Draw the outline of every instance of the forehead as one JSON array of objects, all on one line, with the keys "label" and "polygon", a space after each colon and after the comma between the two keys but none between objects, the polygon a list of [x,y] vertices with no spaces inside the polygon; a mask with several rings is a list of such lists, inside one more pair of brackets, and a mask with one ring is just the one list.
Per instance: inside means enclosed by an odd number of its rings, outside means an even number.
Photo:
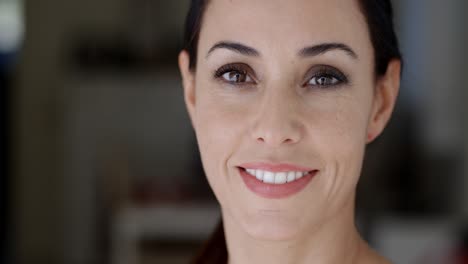
[{"label": "forehead", "polygon": [[325,42],[341,42],[351,46],[359,53],[367,53],[372,49],[365,19],[360,10],[357,0],[231,0],[211,0],[204,15],[200,35],[200,48],[206,51],[213,43],[223,40],[238,41],[257,48],[278,51],[284,51],[286,47],[297,50],[305,46]]}]

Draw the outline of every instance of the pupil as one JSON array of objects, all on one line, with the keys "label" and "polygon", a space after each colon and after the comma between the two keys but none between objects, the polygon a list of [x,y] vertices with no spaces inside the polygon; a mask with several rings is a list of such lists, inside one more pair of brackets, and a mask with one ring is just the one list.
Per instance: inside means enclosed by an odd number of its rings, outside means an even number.
[{"label": "pupil", "polygon": [[233,72],[231,75],[231,79],[235,82],[239,82],[243,81],[242,75],[239,73]]},{"label": "pupil", "polygon": [[330,78],[323,76],[321,77],[320,77],[318,81],[319,81],[319,84],[323,85],[327,85],[331,84],[331,82]]}]

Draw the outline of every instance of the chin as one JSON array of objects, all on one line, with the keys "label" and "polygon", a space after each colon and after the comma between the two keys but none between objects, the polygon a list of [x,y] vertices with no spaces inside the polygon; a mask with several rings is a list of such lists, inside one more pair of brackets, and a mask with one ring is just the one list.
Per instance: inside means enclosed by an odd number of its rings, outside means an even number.
[{"label": "chin", "polygon": [[300,234],[304,232],[304,228],[300,225],[300,221],[290,220],[290,217],[287,218],[277,214],[273,213],[266,213],[255,217],[249,221],[241,224],[243,229],[245,230],[248,235],[257,240],[272,241],[285,241],[297,238]]}]

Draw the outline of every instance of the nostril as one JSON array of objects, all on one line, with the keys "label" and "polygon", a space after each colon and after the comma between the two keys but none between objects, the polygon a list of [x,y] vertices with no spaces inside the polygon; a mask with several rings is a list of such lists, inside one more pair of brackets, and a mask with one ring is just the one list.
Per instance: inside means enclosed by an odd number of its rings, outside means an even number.
[{"label": "nostril", "polygon": [[[290,138],[285,138],[287,139],[279,140],[274,140],[272,139],[268,140],[268,142],[270,142],[275,143],[273,142],[282,143],[287,143],[285,144],[293,143],[294,141],[294,140]],[[264,140],[266,139],[262,137],[258,137],[257,140],[259,142],[263,143],[267,142],[267,140]]]}]

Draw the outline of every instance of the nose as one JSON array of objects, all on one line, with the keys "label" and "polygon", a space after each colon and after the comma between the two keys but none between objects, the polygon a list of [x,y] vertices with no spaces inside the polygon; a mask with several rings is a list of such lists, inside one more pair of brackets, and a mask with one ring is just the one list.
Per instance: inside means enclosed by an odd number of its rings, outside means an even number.
[{"label": "nose", "polygon": [[278,96],[276,99],[272,98],[268,100],[265,100],[263,104],[259,104],[258,113],[255,117],[256,117],[252,126],[251,134],[253,139],[258,143],[273,147],[278,147],[284,145],[291,145],[299,142],[303,136],[303,128],[299,120],[297,109],[297,105],[293,100]]}]

